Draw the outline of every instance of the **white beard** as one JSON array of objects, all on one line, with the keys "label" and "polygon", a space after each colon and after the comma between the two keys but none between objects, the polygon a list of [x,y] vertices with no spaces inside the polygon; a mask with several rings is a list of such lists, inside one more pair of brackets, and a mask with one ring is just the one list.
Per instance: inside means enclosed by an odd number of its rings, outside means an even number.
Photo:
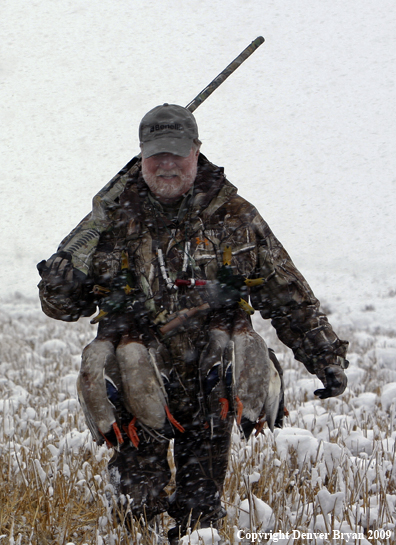
[{"label": "white beard", "polygon": [[[142,169],[142,174],[145,181],[153,194],[161,201],[168,203],[176,201],[189,191],[193,184],[197,173],[197,164],[193,165],[191,169],[184,174],[178,169],[173,169],[168,171],[158,168],[155,174],[150,174],[145,167],[143,162]],[[166,180],[160,176],[175,175],[178,177],[171,180]]]}]

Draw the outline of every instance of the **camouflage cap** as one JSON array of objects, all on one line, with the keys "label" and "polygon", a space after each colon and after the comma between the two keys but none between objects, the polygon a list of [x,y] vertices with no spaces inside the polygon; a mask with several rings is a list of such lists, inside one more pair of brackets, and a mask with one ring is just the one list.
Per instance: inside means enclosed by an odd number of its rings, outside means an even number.
[{"label": "camouflage cap", "polygon": [[194,139],[198,138],[198,129],[196,121],[191,112],[187,109],[178,105],[166,103],[149,111],[143,118],[139,127],[139,138],[143,157],[147,158],[159,153],[170,153],[184,157],[188,156],[191,150]]}]

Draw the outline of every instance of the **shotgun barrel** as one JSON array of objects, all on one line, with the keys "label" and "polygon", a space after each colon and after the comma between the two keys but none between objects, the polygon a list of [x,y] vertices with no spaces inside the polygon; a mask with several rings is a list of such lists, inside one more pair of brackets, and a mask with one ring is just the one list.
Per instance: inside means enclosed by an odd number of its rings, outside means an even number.
[{"label": "shotgun barrel", "polygon": [[194,98],[186,107],[190,112],[193,112],[235,71],[252,53],[265,41],[263,37],[259,36],[236,57],[217,77]]}]

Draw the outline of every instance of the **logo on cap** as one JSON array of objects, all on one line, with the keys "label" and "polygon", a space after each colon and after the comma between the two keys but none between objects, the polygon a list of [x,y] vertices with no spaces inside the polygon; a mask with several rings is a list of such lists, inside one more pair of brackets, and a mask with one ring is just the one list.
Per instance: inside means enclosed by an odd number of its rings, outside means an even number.
[{"label": "logo on cap", "polygon": [[160,124],[162,125],[157,124],[150,127],[150,133],[161,130],[167,129],[174,130],[178,130],[182,131],[183,130],[183,126],[181,124],[177,123],[173,123],[171,124]]}]

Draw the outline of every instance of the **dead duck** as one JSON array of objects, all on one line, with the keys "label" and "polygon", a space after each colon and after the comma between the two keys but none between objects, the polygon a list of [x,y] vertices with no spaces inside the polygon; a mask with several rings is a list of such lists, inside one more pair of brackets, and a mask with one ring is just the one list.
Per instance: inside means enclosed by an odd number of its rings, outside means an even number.
[{"label": "dead duck", "polygon": [[[129,268],[127,252],[122,252],[120,271],[113,281],[110,289],[96,284],[93,288],[93,293],[102,299],[100,313],[90,321],[94,324],[99,323],[98,335],[83,351],[80,371],[77,381],[77,394],[88,426],[94,438],[98,442],[105,440],[108,446],[114,446],[118,448],[124,441],[119,425],[120,417],[117,413],[118,407],[114,405],[115,392],[117,392],[117,404],[119,405],[121,385],[119,379],[118,365],[116,361],[115,347],[121,336],[118,315],[119,309],[124,310],[125,305],[129,302],[128,296],[131,292],[132,277]],[[121,324],[124,329],[127,320],[121,320]]]},{"label": "dead duck", "polygon": [[[185,430],[170,414],[167,403],[167,396],[164,384],[166,376],[159,371],[161,349],[146,348],[141,339],[133,312],[133,277],[129,269],[128,256],[123,251],[120,271],[112,284],[111,289],[94,286],[96,295],[104,295],[101,305],[102,309],[90,323],[99,323],[98,337],[84,349],[81,368],[77,383],[79,399],[89,427],[95,439],[99,442],[103,437],[109,446],[117,447],[125,441],[119,426],[134,445],[138,448],[139,439],[136,427],[137,420],[148,427],[158,430],[164,426],[166,418],[181,431]],[[104,373],[106,368],[114,371],[112,378]]]},{"label": "dead duck", "polygon": [[237,421],[241,427],[247,439],[258,422],[263,419],[268,423],[269,428],[273,431],[280,407],[283,402],[281,377],[270,356],[266,344],[263,339],[253,328],[250,319],[244,311],[237,310],[230,343],[228,347],[228,358],[232,367],[233,376],[234,392],[238,409]]},{"label": "dead duck", "polygon": [[118,448],[128,438],[137,449],[139,441],[136,425],[138,421],[148,427],[158,431],[163,428],[166,418],[180,431],[185,430],[172,416],[168,408],[167,394],[165,384],[168,379],[161,366],[161,349],[147,348],[144,344],[137,342],[126,335],[121,339],[115,351],[113,341],[97,338],[84,348],[81,367],[77,382],[77,393],[88,426],[95,440],[100,443],[105,440],[108,446]]},{"label": "dead duck", "polygon": [[238,425],[247,439],[256,427],[260,432],[266,420],[271,431],[280,423],[280,412],[283,416],[283,391],[280,366],[278,371],[263,339],[252,327],[249,316],[241,308],[230,315],[223,317],[216,315],[209,324],[207,345],[202,353],[199,364],[201,388],[204,402],[202,404],[205,416],[209,420],[217,410],[221,419],[226,419],[230,409],[234,414]]},{"label": "dead duck", "polygon": [[227,389],[225,376],[227,363],[226,364],[225,352],[230,340],[230,326],[228,316],[223,313],[215,313],[210,322],[208,328],[208,341],[201,355],[199,363],[200,387],[202,397],[201,404],[205,418],[211,417],[212,413],[220,410],[220,415],[222,419],[226,418],[229,408],[229,402],[227,396]]},{"label": "dead duck", "polygon": [[161,346],[147,348],[142,342],[124,335],[116,349],[116,356],[119,367],[123,389],[123,401],[126,409],[142,424],[157,431],[163,428],[167,419],[182,433],[185,429],[173,418],[169,410],[167,394],[165,384],[168,380],[163,363],[161,352]]},{"label": "dead duck", "polygon": [[106,382],[111,383],[114,389],[118,389],[113,381],[105,372],[106,367],[114,367],[116,358],[113,343],[108,340],[102,340],[96,338],[88,345],[83,349],[81,368],[77,380],[77,391],[79,400],[88,426],[95,440],[100,443],[105,440],[108,445],[113,445],[117,446],[124,442],[120,429],[117,423],[115,406],[108,397]]},{"label": "dead duck", "polygon": [[262,284],[262,279],[245,279],[239,275],[234,275],[231,266],[232,253],[230,246],[225,246],[223,254],[223,264],[218,273],[218,284],[214,284],[213,296],[216,301],[216,289],[220,296],[221,307],[230,306],[225,313],[222,307],[219,312],[215,312],[209,324],[208,342],[200,360],[201,390],[206,397],[209,406],[216,402],[216,395],[221,406],[221,418],[226,419],[230,407],[235,414],[237,422],[241,427],[247,439],[256,425],[260,427],[265,419],[272,432],[283,402],[283,392],[281,376],[273,362],[264,340],[252,327],[250,317],[254,310],[247,302],[247,291],[242,298],[242,286],[249,287]]}]

